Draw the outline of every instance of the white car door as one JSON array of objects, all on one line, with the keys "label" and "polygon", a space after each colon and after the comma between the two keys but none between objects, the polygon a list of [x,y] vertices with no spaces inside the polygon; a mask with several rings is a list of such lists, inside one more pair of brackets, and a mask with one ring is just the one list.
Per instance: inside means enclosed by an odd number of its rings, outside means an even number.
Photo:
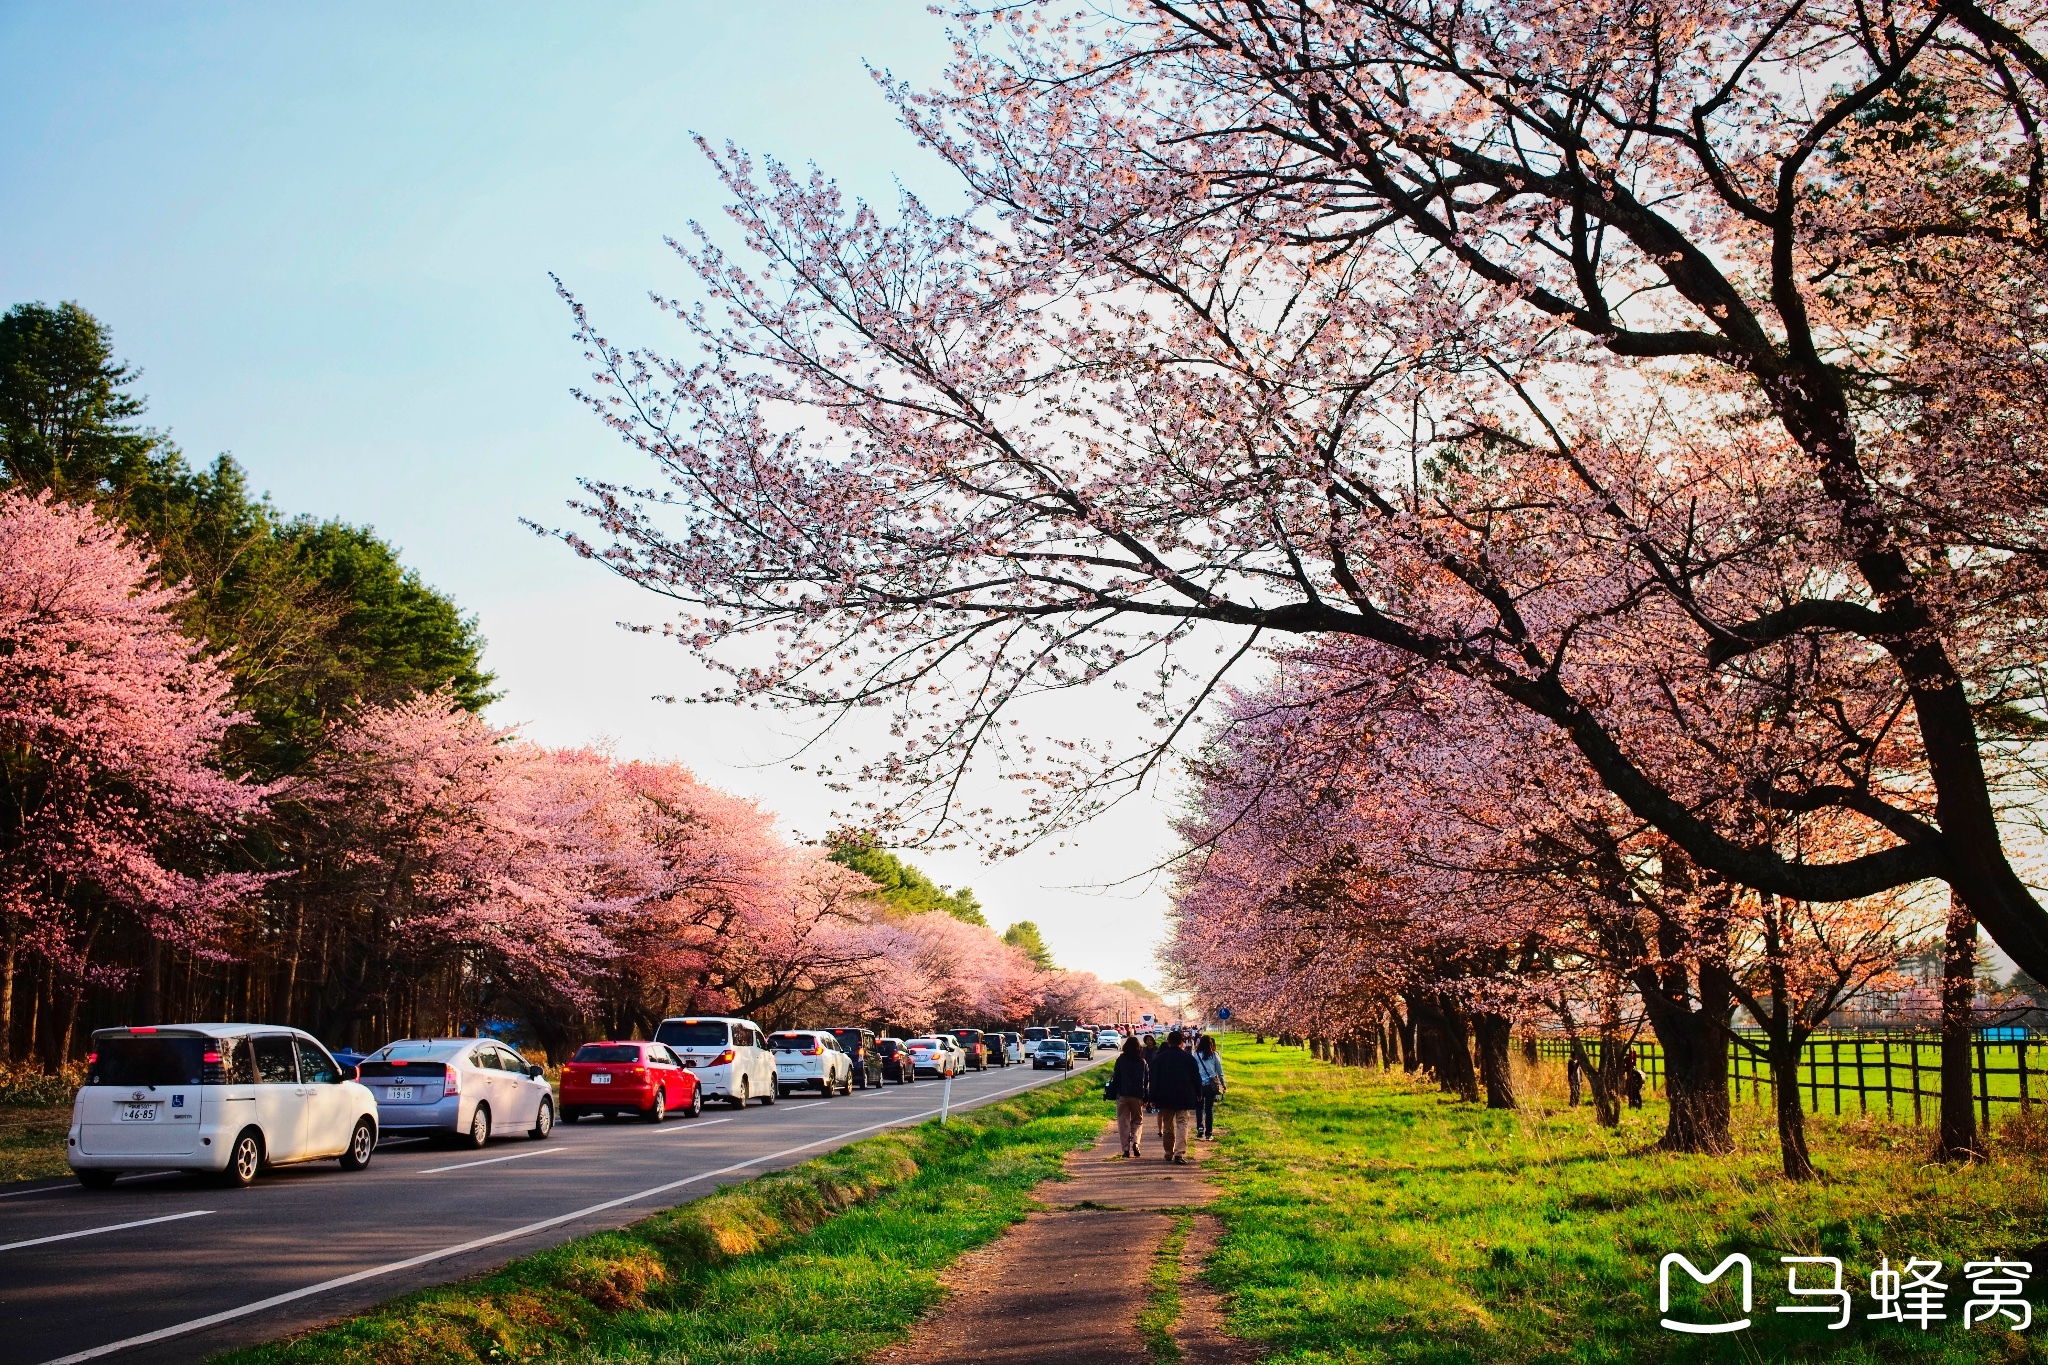
[{"label": "white car door", "polygon": [[739,1053],[737,1060],[745,1060],[747,1073],[753,1078],[753,1088],[756,1095],[775,1096],[776,1070],[773,1052],[765,1046],[765,1037],[751,1024],[734,1026],[735,1045]]},{"label": "white car door", "polygon": [[508,1123],[514,1123],[522,1131],[530,1129],[537,1123],[541,1086],[525,1074],[527,1064],[523,1058],[509,1048],[501,1046],[498,1050],[501,1066],[505,1074],[508,1097]]},{"label": "white car door", "polygon": [[304,1038],[296,1038],[301,1088],[304,1097],[305,1133],[303,1156],[309,1159],[338,1156],[347,1149],[356,1116],[356,1101],[344,1085],[340,1068],[320,1045]]},{"label": "white car door", "polygon": [[291,1034],[258,1034],[250,1040],[255,1062],[255,1118],[262,1131],[266,1158],[280,1163],[297,1160],[305,1149],[306,1119],[306,1088],[300,1083],[295,1039]]}]

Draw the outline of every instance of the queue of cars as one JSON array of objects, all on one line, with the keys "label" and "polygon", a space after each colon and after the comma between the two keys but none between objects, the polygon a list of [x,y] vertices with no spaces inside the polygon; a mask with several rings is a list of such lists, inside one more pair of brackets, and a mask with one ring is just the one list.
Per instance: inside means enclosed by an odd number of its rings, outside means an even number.
[{"label": "queue of cars", "polygon": [[83,1186],[108,1189],[124,1170],[185,1170],[213,1174],[229,1185],[248,1185],[267,1167],[336,1158],[349,1171],[366,1168],[383,1136],[418,1136],[475,1148],[512,1132],[545,1141],[557,1123],[598,1116],[660,1123],[673,1114],[696,1117],[711,1099],[739,1108],[754,1099],[766,1105],[803,1088],[828,1096],[1013,1064],[1073,1066],[1074,1043],[1042,1027],[1018,1032],[966,1029],[903,1040],[852,1027],[765,1033],[749,1019],[704,1016],[664,1018],[649,1039],[583,1043],[560,1070],[559,1094],[542,1069],[493,1037],[401,1039],[344,1064],[308,1033],[283,1026],[220,1023],[114,1028],[95,1031],[67,1137],[67,1160]]}]

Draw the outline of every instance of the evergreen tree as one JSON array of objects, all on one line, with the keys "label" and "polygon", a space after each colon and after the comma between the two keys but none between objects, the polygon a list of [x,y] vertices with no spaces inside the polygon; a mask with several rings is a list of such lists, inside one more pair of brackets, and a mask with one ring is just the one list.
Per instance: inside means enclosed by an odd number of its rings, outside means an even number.
[{"label": "evergreen tree", "polygon": [[939,885],[917,869],[857,833],[842,832],[831,837],[829,858],[869,878],[876,884],[878,897],[900,915],[942,911],[966,923],[988,928],[979,903],[969,887],[950,889]]},{"label": "evergreen tree", "polygon": [[1004,941],[1023,952],[1041,971],[1055,971],[1055,963],[1038,927],[1033,921],[1014,922],[1003,934]]}]

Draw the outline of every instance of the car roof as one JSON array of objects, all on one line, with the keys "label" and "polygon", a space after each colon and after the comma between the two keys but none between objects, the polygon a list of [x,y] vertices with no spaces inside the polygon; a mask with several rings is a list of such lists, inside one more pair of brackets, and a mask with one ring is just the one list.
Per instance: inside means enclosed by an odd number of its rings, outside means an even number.
[{"label": "car roof", "polygon": [[579,1047],[590,1046],[635,1046],[642,1047],[656,1045],[647,1040],[611,1039],[603,1040],[590,1040],[578,1045]]},{"label": "car roof", "polygon": [[720,1023],[742,1025],[762,1031],[759,1025],[750,1019],[732,1016],[697,1015],[695,1016],[670,1016],[662,1019],[659,1024],[678,1023],[690,1024],[707,1023]]},{"label": "car roof", "polygon": [[130,1034],[138,1029],[146,1031],[140,1036],[147,1036],[151,1033],[165,1033],[178,1035],[194,1033],[223,1038],[259,1034],[287,1033],[317,1042],[317,1038],[301,1029],[286,1025],[226,1022],[206,1022],[202,1023],[169,1023],[158,1025],[133,1025],[111,1026],[93,1031],[94,1036],[122,1034]]}]

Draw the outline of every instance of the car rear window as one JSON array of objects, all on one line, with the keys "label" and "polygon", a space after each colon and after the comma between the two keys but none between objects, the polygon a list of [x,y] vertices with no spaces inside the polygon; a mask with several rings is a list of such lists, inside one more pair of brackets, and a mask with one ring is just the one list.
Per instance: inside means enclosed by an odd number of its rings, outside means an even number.
[{"label": "car rear window", "polygon": [[725,1047],[729,1040],[729,1026],[721,1022],[691,1022],[669,1021],[661,1024],[656,1030],[656,1040],[672,1047],[694,1048]]},{"label": "car rear window", "polygon": [[808,1034],[794,1033],[778,1033],[770,1036],[770,1043],[773,1049],[779,1051],[804,1051],[819,1045],[817,1040]]},{"label": "car rear window", "polygon": [[586,1044],[578,1049],[572,1060],[581,1063],[636,1063],[640,1061],[640,1048],[635,1044]]},{"label": "car rear window", "polygon": [[862,1037],[861,1030],[855,1029],[832,1029],[828,1031],[839,1041],[843,1048],[849,1051],[855,1050],[862,1046]]},{"label": "car rear window", "polygon": [[414,1059],[444,1061],[450,1059],[470,1045],[466,1042],[447,1042],[417,1041],[390,1044],[375,1055],[380,1060],[410,1060]]},{"label": "car rear window", "polygon": [[194,1085],[201,1083],[204,1054],[220,1046],[212,1039],[194,1036],[102,1038],[94,1041],[95,1058],[88,1071],[86,1085],[129,1086]]}]

